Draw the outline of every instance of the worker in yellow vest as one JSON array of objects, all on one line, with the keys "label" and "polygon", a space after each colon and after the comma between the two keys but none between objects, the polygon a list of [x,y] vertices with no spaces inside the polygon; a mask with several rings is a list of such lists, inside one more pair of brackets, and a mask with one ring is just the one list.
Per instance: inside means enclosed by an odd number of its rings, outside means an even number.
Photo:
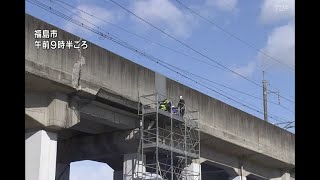
[{"label": "worker in yellow vest", "polygon": [[170,103],[169,99],[165,99],[164,101],[160,101],[159,109],[162,109],[160,110],[171,112],[171,101]]}]

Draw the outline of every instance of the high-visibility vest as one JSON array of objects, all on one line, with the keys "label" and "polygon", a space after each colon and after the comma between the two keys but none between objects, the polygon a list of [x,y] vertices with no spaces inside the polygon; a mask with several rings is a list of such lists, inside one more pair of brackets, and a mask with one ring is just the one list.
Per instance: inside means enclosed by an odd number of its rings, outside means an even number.
[{"label": "high-visibility vest", "polygon": [[167,106],[169,102],[169,101],[167,98],[166,100],[160,103],[160,107],[158,107],[162,110],[167,111]]},{"label": "high-visibility vest", "polygon": [[167,110],[166,105],[162,104],[160,105],[160,109],[166,111]]}]

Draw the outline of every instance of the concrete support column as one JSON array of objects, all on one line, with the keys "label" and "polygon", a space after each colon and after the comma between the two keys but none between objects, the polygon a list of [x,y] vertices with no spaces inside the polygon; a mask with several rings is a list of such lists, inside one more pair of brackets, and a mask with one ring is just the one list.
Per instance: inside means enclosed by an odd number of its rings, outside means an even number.
[{"label": "concrete support column", "polygon": [[25,180],[55,180],[56,166],[57,142],[57,134],[48,132],[41,130],[39,131],[25,134]]},{"label": "concrete support column", "polygon": [[141,154],[137,153],[133,153],[131,154],[126,154],[124,155],[123,170],[123,180],[129,180],[137,178],[142,178],[143,174],[141,173],[146,173],[145,163],[144,163],[146,159],[146,156],[144,155],[142,160]]},{"label": "concrete support column", "polygon": [[236,167],[230,168],[225,169],[229,175],[229,180],[244,180],[248,179],[246,178],[250,173],[244,169],[243,161],[241,161],[241,165],[237,168]]},{"label": "concrete support column", "polygon": [[70,163],[67,164],[63,163],[57,163],[56,170],[56,180],[69,180],[70,172]]},{"label": "concrete support column", "polygon": [[229,180],[246,180],[246,177],[244,176],[236,176],[232,177],[229,177]]},{"label": "concrete support column", "polygon": [[290,174],[288,173],[284,173],[281,177],[276,178],[272,178],[269,180],[291,180]]},{"label": "concrete support column", "polygon": [[192,162],[189,166],[185,168],[185,172],[182,173],[185,173],[186,177],[186,178],[183,179],[186,180],[201,180],[201,165],[200,163]]},{"label": "concrete support column", "polygon": [[123,171],[114,171],[113,178],[113,180],[123,180],[124,179],[123,176]]}]

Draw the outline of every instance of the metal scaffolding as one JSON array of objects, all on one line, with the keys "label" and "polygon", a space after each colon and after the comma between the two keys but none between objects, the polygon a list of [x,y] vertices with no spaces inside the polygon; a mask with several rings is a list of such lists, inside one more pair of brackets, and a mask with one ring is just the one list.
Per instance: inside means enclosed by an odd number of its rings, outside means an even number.
[{"label": "metal scaffolding", "polygon": [[[141,161],[144,168],[138,168],[135,177],[132,179],[157,179],[180,180],[200,180],[200,175],[201,171],[200,166],[196,168],[190,164],[195,163],[200,163],[200,142],[199,119],[199,112],[185,104],[185,111],[183,117],[180,113],[180,110],[173,107],[172,106],[165,111],[160,108],[160,102],[168,98],[172,105],[177,105],[178,102],[156,93],[157,94],[144,95],[139,97],[139,103],[138,112],[141,117],[140,126],[140,134],[141,140],[138,152],[141,157],[146,157],[145,163]],[[142,167],[140,163],[138,167]]]}]

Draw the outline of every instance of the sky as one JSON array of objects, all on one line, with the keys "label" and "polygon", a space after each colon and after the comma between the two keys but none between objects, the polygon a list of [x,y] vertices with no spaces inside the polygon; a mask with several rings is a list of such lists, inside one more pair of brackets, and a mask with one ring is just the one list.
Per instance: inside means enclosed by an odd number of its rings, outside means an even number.
[{"label": "sky", "polygon": [[[249,106],[263,113],[262,91],[261,87],[231,72],[220,67],[211,60],[213,60],[246,78],[262,85],[262,71],[264,71],[268,90],[274,93],[268,93],[268,110],[270,123],[279,123],[295,120],[294,112],[295,80],[294,70],[295,62],[295,7],[294,0],[251,0],[247,1],[231,0],[201,0],[195,1],[179,0],[184,4],[202,16],[210,20],[213,24],[207,22],[186,9],[174,0],[117,0],[117,2],[137,15],[161,29],[171,36],[188,45],[210,58],[210,60],[186,47],[140,20],[108,0],[70,0],[65,2],[77,8],[73,8],[55,0],[38,0],[41,2],[61,12],[94,28],[99,27],[99,31],[109,33],[145,52],[165,62],[184,70],[210,80],[210,82],[188,75],[199,83],[204,83],[211,88],[206,88],[135,53],[117,44],[67,21],[26,1],[26,13],[83,38],[115,53],[199,91],[262,119],[263,114],[246,107]],[[90,178],[94,180],[111,179],[113,170],[105,164],[88,161],[72,163],[70,180],[82,180]],[[132,34],[133,33],[148,39],[143,39]],[[99,19],[84,13],[94,14]],[[225,95],[237,101],[235,102],[225,97]],[[294,133],[294,127],[287,130]],[[163,47],[169,47],[178,53]],[[125,31],[114,26],[122,27]],[[221,93],[215,93],[212,89]],[[277,96],[278,91],[281,97]],[[251,44],[249,48],[246,44]],[[93,173],[90,169],[95,169]],[[282,127],[286,124],[278,126]]]}]

